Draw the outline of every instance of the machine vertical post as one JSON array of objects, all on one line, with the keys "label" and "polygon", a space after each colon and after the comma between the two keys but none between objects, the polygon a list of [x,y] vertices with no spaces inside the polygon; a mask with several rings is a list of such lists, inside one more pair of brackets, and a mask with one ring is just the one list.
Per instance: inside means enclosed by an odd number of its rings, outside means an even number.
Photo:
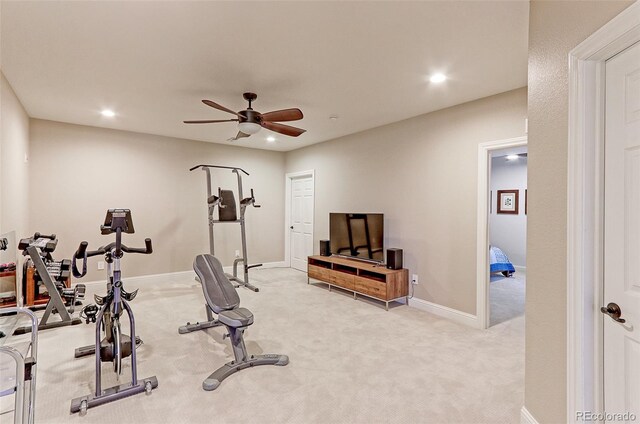
[{"label": "machine vertical post", "polygon": [[210,254],[215,256],[214,247],[214,233],[213,224],[214,226],[213,217],[213,207],[209,205],[209,199],[212,195],[211,184],[211,174],[209,168],[203,167],[203,169],[206,173],[207,185],[207,195],[206,199],[208,207],[209,240],[210,248]]}]

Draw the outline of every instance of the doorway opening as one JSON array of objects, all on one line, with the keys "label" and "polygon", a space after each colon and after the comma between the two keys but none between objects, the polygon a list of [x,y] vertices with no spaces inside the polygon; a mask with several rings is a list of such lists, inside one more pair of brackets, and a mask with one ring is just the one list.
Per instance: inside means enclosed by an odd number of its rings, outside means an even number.
[{"label": "doorway opening", "polygon": [[[478,151],[477,242],[477,302],[476,306],[477,326],[482,329],[490,327],[490,298],[489,294],[490,284],[490,227],[489,222],[492,211],[497,213],[498,199],[498,191],[491,188],[491,179],[492,157],[493,153],[508,149],[515,154],[526,153],[527,140],[526,136],[509,139],[492,141],[479,144]],[[525,213],[527,192],[519,193],[522,189],[518,189],[518,213]],[[504,209],[515,208],[515,194],[501,193],[506,203]],[[515,191],[515,187],[505,187],[505,190]],[[511,214],[516,215],[512,209]],[[516,150],[522,148],[526,150]]]},{"label": "doorway opening", "polygon": [[489,198],[489,286],[488,290],[489,300],[489,327],[524,316],[525,306],[526,262],[527,208],[527,146],[520,146],[491,151],[490,155]]}]

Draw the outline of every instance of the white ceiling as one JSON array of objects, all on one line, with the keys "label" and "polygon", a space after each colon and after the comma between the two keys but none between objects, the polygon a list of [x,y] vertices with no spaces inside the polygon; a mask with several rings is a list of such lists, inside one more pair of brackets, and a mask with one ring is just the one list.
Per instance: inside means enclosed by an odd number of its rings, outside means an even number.
[{"label": "white ceiling", "polygon": [[[278,135],[266,130],[235,144],[251,147],[287,151],[527,85],[528,2],[447,1],[443,2],[102,2],[79,1],[23,2],[1,1],[1,67],[30,116],[37,118],[221,143],[238,132],[234,123],[184,125],[183,119],[228,119],[232,116],[203,105],[200,99],[210,99],[234,110],[246,109],[242,93],[249,90],[259,94],[253,108],[262,112],[299,106],[306,118],[292,124],[308,130],[297,139]],[[428,74],[444,71],[450,79],[439,85],[428,83]],[[99,115],[99,110],[111,107],[118,115],[110,120]],[[277,136],[277,142],[266,143],[269,133]],[[330,115],[340,116],[336,122],[329,119]]]}]

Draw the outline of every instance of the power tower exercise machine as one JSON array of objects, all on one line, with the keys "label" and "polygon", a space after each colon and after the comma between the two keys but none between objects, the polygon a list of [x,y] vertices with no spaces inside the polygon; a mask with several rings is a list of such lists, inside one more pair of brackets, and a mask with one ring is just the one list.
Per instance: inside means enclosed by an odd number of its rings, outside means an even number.
[{"label": "power tower exercise machine", "polygon": [[[210,253],[212,257],[215,251],[214,242],[214,223],[239,223],[241,228],[242,250],[242,257],[234,259],[232,275],[225,273],[226,278],[235,283],[235,287],[241,285],[258,293],[259,289],[249,283],[249,269],[263,265],[261,264],[248,265],[244,214],[249,204],[257,208],[261,206],[256,204],[252,188],[251,196],[243,199],[241,172],[250,175],[242,168],[213,165],[197,165],[189,170],[193,171],[199,168],[205,171],[207,183],[207,196],[209,231]],[[235,199],[233,191],[218,189],[218,195],[212,194],[211,168],[229,169],[237,175],[238,191],[240,202],[240,218],[237,217]],[[214,316],[214,312],[207,302],[205,308],[207,321],[194,323],[188,322],[177,330],[182,334],[224,325]],[[242,261],[244,272],[244,279],[239,278],[237,272],[237,266]],[[218,207],[218,219],[213,218],[216,207]]]},{"label": "power tower exercise machine", "polygon": [[[263,264],[257,264],[249,265],[247,251],[245,220],[245,213],[248,206],[259,208],[261,206],[256,204],[252,188],[251,191],[251,196],[243,199],[242,173],[248,176],[250,174],[243,169],[235,167],[213,165],[198,165],[191,168],[190,171],[201,169],[205,171],[207,183],[207,196],[209,231],[210,254],[215,257],[214,234],[214,224],[223,223],[239,224],[241,231],[242,257],[235,259],[233,265],[233,274],[226,274],[230,281],[256,292],[260,290],[256,287],[249,283],[249,269],[261,266]],[[240,200],[240,213],[238,217],[234,192],[231,190],[223,190],[218,187],[218,195],[212,194],[211,168],[220,169],[229,169],[237,176],[238,196]],[[242,262],[243,270],[243,278],[238,277],[238,264]],[[216,207],[218,207],[218,219],[213,218]]]},{"label": "power tower exercise machine", "polygon": [[[77,301],[83,299],[86,289],[84,284],[78,284],[72,288],[67,288],[64,283],[70,275],[71,261],[67,259],[59,261],[55,261],[52,256],[57,246],[58,241],[55,234],[45,235],[36,232],[33,237],[21,239],[18,248],[23,251],[23,255],[30,258],[25,265],[25,269],[32,264],[35,268],[34,280],[41,282],[47,289],[49,297],[44,314],[38,326],[39,330],[79,324],[83,321],[79,318],[72,318]],[[16,335],[31,332],[31,326],[17,328],[14,333]],[[50,321],[51,313],[60,315],[60,320]]]}]

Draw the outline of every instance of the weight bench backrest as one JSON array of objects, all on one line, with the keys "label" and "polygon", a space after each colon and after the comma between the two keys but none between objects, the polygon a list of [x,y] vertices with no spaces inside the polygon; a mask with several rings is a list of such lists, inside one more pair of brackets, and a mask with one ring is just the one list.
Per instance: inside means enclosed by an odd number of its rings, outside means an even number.
[{"label": "weight bench backrest", "polygon": [[240,300],[236,290],[225,274],[222,266],[219,260],[210,254],[203,254],[196,256],[194,262],[194,269],[201,282],[205,298],[210,309],[218,315],[221,311],[236,309],[239,306]]}]

